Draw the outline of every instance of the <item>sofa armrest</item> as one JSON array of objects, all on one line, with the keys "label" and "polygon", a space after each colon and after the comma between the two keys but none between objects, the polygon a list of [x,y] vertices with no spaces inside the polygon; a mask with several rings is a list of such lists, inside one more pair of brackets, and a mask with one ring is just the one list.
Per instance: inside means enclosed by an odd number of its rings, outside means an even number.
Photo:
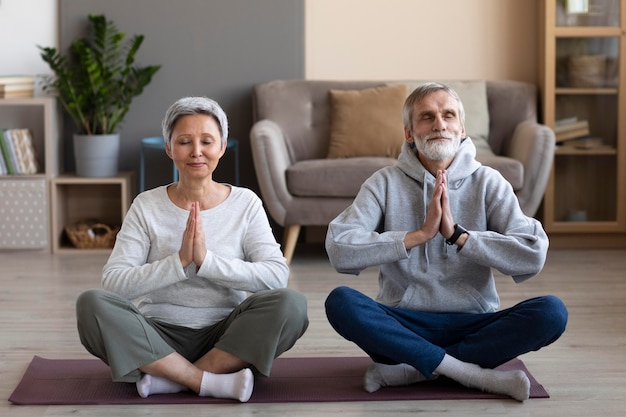
[{"label": "sofa armrest", "polygon": [[270,120],[260,120],[253,125],[250,135],[252,155],[256,174],[263,200],[271,216],[279,225],[284,226],[288,205],[293,198],[287,190],[286,171],[291,164],[290,158],[284,134],[279,125]]},{"label": "sofa armrest", "polygon": [[504,150],[506,156],[521,161],[524,167],[524,180],[522,189],[517,192],[521,207],[524,213],[531,217],[535,215],[541,203],[548,181],[554,157],[555,147],[555,136],[553,130],[546,126],[529,120],[519,123],[516,127],[510,141]]}]

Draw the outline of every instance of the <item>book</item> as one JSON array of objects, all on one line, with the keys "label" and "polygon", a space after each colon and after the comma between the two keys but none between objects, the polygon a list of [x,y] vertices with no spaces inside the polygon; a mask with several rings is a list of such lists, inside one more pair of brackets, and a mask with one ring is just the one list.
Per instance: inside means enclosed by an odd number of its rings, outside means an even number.
[{"label": "book", "polygon": [[599,137],[593,137],[587,136],[584,137],[568,140],[561,143],[560,145],[566,147],[571,147],[579,149],[589,150],[594,149],[609,149],[612,147],[605,145],[603,139]]},{"label": "book", "polygon": [[28,129],[11,129],[11,137],[17,158],[18,170],[17,170],[20,174],[31,175],[38,173],[38,165],[34,148],[31,134]]},{"label": "book", "polygon": [[6,137],[5,132],[7,131],[0,129],[0,150],[7,169],[7,174],[12,175],[14,174],[13,166],[10,158],[8,148],[6,142]]},{"label": "book", "polygon": [[560,126],[565,124],[572,123],[578,121],[578,118],[575,116],[571,117],[569,117],[561,119],[556,120],[555,122],[555,126]]},{"label": "book", "polygon": [[13,174],[20,174],[20,168],[18,159],[14,144],[13,137],[13,129],[6,129],[4,133],[5,144],[10,162],[12,168]]},{"label": "book", "polygon": [[574,120],[566,123],[560,122],[556,122],[554,129],[555,133],[565,132],[574,130],[585,129],[589,129],[589,125],[587,120]]},{"label": "book", "polygon": [[[8,174],[6,163],[3,156],[1,149],[0,152],[0,176],[3,176]],[[2,134],[0,131],[0,135]]]},{"label": "book", "polygon": [[25,91],[34,90],[34,83],[21,83],[17,84],[0,84],[0,93],[12,92],[21,91]]},{"label": "book", "polygon": [[589,136],[590,132],[589,129],[589,125],[587,120],[578,120],[574,118],[572,119],[565,119],[556,123],[554,130],[557,143],[576,138]]},{"label": "book", "polygon": [[5,85],[12,84],[16,84],[33,83],[34,85],[35,80],[35,76],[23,75],[7,75],[5,76],[0,76],[0,84]]},{"label": "book", "polygon": [[2,148],[2,157],[7,172],[4,174],[15,175],[32,175],[38,173],[39,166],[31,134],[28,129],[6,129],[1,131],[0,145]]},{"label": "book", "polygon": [[0,98],[17,98],[34,97],[34,87],[33,89],[27,90],[18,91],[0,92]]},{"label": "book", "polygon": [[582,129],[566,131],[566,132],[555,133],[556,142],[558,143],[573,139],[590,136],[590,132],[588,128],[582,128]]}]

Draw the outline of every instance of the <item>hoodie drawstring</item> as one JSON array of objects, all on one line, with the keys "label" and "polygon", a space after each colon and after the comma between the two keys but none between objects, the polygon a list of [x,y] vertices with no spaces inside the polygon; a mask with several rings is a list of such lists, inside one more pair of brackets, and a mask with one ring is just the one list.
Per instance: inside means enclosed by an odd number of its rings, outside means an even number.
[{"label": "hoodie drawstring", "polygon": [[[429,186],[428,177],[428,172],[424,170],[423,177],[423,182],[422,180],[423,186],[423,204],[424,210],[423,217],[425,222],[427,214],[428,206],[429,202],[428,193],[428,184]],[[420,263],[420,265],[422,272],[428,272],[429,261],[427,248],[428,242],[426,243],[420,246],[422,253],[424,261],[423,263]]]}]

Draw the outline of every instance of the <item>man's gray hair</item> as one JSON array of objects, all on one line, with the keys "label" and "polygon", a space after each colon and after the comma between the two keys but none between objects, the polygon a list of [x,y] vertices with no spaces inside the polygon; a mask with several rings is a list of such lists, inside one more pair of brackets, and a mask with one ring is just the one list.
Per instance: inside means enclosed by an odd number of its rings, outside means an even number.
[{"label": "man's gray hair", "polygon": [[221,135],[222,144],[225,143],[228,137],[228,122],[226,114],[216,101],[206,97],[183,97],[169,107],[162,122],[162,131],[164,142],[171,147],[171,134],[178,119],[183,116],[200,114],[212,116],[218,124]]},{"label": "man's gray hair", "polygon": [[463,127],[465,124],[465,113],[463,105],[459,95],[455,90],[445,84],[434,82],[428,82],[417,87],[406,99],[403,108],[403,121],[404,127],[412,130],[412,118],[415,104],[420,102],[429,95],[437,91],[444,91],[451,95],[458,103],[459,111],[459,119]]}]

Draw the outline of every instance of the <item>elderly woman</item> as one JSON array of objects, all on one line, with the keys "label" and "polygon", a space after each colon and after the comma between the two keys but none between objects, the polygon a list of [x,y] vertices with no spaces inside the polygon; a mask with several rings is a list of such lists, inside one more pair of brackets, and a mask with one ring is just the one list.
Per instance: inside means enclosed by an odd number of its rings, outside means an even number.
[{"label": "elderly woman", "polygon": [[216,182],[213,173],[226,149],[228,125],[225,113],[215,101],[202,97],[187,97],[179,100],[168,109],[162,124],[166,153],[174,162],[179,172],[179,182],[147,191],[137,196],[125,218],[110,257],[103,270],[102,288],[85,291],[77,300],[78,329],[81,341],[89,352],[110,365],[113,381],[136,383],[140,397],[191,389],[200,395],[248,401],[252,393],[255,372],[269,377],[274,358],[294,346],[308,326],[306,298],[301,294],[286,288],[289,272],[286,262],[274,237],[260,199],[250,190]]}]

